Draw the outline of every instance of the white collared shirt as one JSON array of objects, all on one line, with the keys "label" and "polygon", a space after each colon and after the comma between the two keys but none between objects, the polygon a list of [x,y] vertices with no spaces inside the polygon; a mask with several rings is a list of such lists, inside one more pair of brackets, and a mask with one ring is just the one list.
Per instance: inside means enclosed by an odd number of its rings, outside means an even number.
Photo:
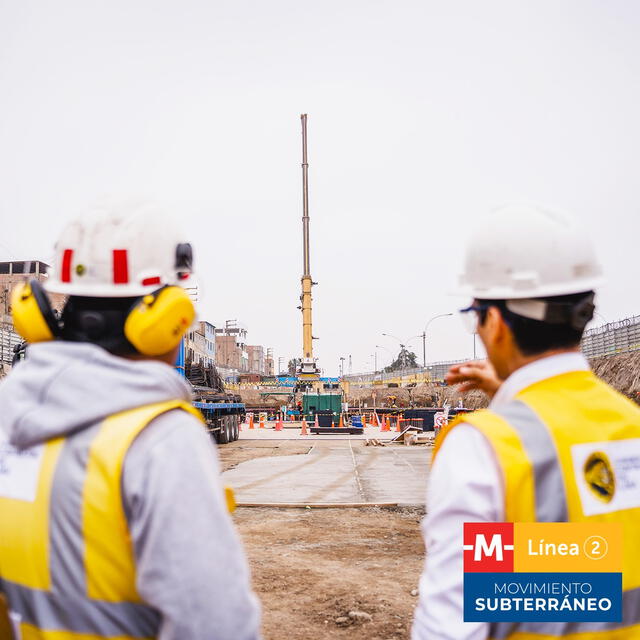
[{"label": "white collared shirt", "polygon": [[[447,437],[431,470],[427,492],[427,515],[421,524],[428,556],[420,581],[419,598],[412,631],[412,640],[487,640],[489,629],[488,623],[463,623],[463,569],[462,538],[464,522],[499,522],[504,520],[504,487],[500,468],[491,445],[477,429],[463,423],[457,426]],[[516,371],[503,383],[490,404],[490,408],[495,408],[513,399],[516,394],[535,383],[567,372],[590,369],[586,360],[578,351],[546,357],[524,366]]]}]

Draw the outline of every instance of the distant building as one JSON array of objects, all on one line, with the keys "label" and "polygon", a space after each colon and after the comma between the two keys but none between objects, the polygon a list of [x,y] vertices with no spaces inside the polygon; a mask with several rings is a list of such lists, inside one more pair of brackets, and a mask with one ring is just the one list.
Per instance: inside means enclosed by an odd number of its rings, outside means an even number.
[{"label": "distant building", "polygon": [[275,376],[275,364],[273,354],[273,348],[268,348],[266,353],[265,362],[265,376]]},{"label": "distant building", "polygon": [[201,321],[200,323],[205,339],[205,354],[212,364],[215,364],[216,356],[215,326],[207,321]]},{"label": "distant building", "polygon": [[254,345],[247,346],[249,369],[249,373],[258,374],[262,376],[265,375],[265,351],[263,346]]},{"label": "distant building", "polygon": [[242,325],[238,325],[237,321],[233,320],[226,320],[224,328],[215,328],[216,365],[230,369],[235,369],[241,373],[245,373],[249,372],[249,354],[247,348],[247,329]]},{"label": "distant building", "polygon": [[235,370],[241,374],[250,374],[263,376],[268,375],[274,375],[275,366],[273,360],[273,354],[271,349],[266,349],[260,345],[247,345],[247,327],[235,320],[226,320],[223,327],[215,327],[215,363],[220,368]]},{"label": "distant building", "polygon": [[204,366],[208,366],[216,364],[216,351],[215,328],[212,324],[206,321],[198,321],[185,336],[185,357],[187,361],[196,364],[201,364]]}]

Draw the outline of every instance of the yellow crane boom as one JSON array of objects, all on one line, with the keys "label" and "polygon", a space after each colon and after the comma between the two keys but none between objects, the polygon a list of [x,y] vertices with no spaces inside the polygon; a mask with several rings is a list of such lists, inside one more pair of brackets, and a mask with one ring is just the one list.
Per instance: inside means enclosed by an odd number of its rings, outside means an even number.
[{"label": "yellow crane boom", "polygon": [[300,298],[303,322],[303,355],[299,372],[300,377],[306,379],[318,379],[319,373],[313,354],[312,309],[312,287],[314,283],[310,273],[309,211],[308,200],[308,169],[307,146],[307,114],[301,114],[302,132],[302,167],[303,189],[303,274],[301,279],[302,291]]}]

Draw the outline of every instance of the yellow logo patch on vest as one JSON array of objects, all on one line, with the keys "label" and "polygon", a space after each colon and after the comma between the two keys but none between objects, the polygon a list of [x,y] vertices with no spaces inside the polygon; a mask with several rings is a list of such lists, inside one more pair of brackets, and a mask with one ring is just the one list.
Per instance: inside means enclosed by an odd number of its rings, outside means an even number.
[{"label": "yellow logo patch on vest", "polygon": [[591,454],[586,461],[584,465],[584,476],[588,487],[596,497],[606,503],[609,503],[613,498],[615,491],[615,474],[611,464],[606,454],[600,451]]},{"label": "yellow logo patch on vest", "polygon": [[629,439],[576,444],[571,447],[571,457],[583,514],[589,516],[640,508],[640,438],[629,438]]}]

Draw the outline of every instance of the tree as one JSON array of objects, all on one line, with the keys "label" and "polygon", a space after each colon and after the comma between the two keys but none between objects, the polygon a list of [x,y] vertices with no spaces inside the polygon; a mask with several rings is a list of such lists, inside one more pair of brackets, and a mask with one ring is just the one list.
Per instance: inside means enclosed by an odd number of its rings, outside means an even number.
[{"label": "tree", "polygon": [[290,376],[294,377],[297,375],[297,371],[301,363],[301,359],[299,358],[294,358],[289,360],[288,365],[288,372]]},{"label": "tree", "polygon": [[418,367],[416,354],[407,350],[403,346],[397,357],[391,364],[384,369],[384,372],[388,373],[401,370]]}]

